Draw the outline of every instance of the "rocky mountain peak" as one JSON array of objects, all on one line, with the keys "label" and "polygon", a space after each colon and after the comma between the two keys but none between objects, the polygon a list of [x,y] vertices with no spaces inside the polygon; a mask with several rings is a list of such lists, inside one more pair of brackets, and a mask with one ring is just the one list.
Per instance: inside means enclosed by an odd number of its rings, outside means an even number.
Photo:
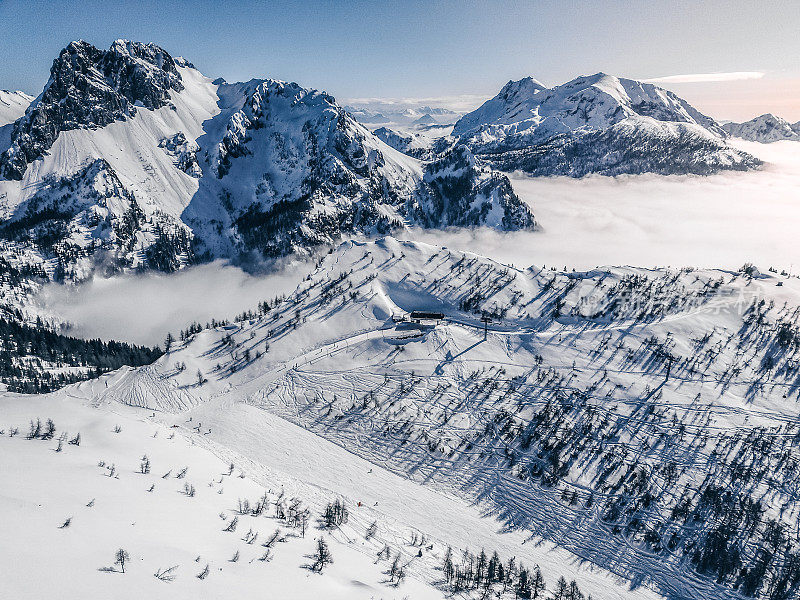
[{"label": "rocky mountain peak", "polygon": [[168,105],[170,91],[179,92],[184,88],[174,60],[166,51],[155,45],[123,40],[116,40],[106,52],[81,39],[71,43],[59,53],[51,68],[50,77],[41,95],[16,123],[12,132],[10,146],[0,157],[0,175],[8,179],[22,179],[28,164],[43,155],[52,145],[60,132],[72,129],[101,127],[136,114],[137,106],[153,109]]}]

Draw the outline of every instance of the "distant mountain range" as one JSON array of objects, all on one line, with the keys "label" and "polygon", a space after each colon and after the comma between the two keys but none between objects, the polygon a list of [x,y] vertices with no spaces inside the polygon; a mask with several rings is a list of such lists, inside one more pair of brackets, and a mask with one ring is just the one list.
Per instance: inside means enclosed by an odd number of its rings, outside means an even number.
[{"label": "distant mountain range", "polygon": [[[488,226],[506,230],[531,229],[537,226],[530,208],[517,197],[504,171],[520,170],[533,175],[701,174],[758,168],[760,161],[727,143],[729,134],[767,141],[797,136],[790,124],[766,116],[740,126],[719,124],[676,95],[650,84],[598,74],[549,88],[532,78],[508,82],[496,96],[465,116],[441,107],[384,104],[343,108],[329,94],[269,78],[236,83],[207,79],[188,62],[153,44],[117,40],[105,51],[82,41],[70,43],[54,61],[47,84],[37,99],[18,92],[0,92],[0,241],[21,256],[34,257],[35,268],[53,279],[84,279],[100,266],[106,272],[129,268],[174,270],[196,261],[223,257],[245,263],[312,249],[355,234],[380,235],[410,225],[434,228]],[[386,121],[373,132],[360,121],[372,126]]]},{"label": "distant mountain range", "polygon": [[721,126],[729,135],[751,141],[766,143],[770,143],[783,140],[800,141],[800,121],[792,124],[780,117],[767,113],[742,123],[726,123]]},{"label": "distant mountain range", "polygon": [[368,105],[349,105],[344,108],[349,112],[360,122],[370,126],[390,124],[403,126],[416,125],[453,125],[463,113],[456,112],[447,108],[398,104],[373,103]]}]

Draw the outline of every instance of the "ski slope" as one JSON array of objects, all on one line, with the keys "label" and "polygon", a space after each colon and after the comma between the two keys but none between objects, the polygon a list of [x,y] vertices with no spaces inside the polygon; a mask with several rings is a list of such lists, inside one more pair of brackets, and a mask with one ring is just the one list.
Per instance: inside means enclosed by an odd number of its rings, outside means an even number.
[{"label": "ski slope", "polygon": [[[797,423],[800,279],[748,269],[741,271],[605,268],[571,274],[533,267],[523,271],[476,255],[387,237],[372,243],[347,242],[328,254],[289,297],[250,320],[193,334],[151,366],[117,372],[40,398],[2,397],[0,412],[21,426],[51,409],[116,421],[125,418],[163,432],[176,431],[191,447],[224,465],[234,461],[259,488],[285,487],[317,510],[334,496],[342,496],[352,511],[343,542],[370,563],[384,543],[409,555],[408,577],[429,593],[446,595],[441,567],[444,549],[485,551],[540,567],[550,587],[561,575],[595,598],[740,598],[728,573],[716,582],[704,565],[719,566],[701,550],[726,514],[727,499],[708,507],[703,499],[726,486],[763,511],[752,530],[734,529],[728,533],[750,562],[770,521],[795,524],[800,510],[794,474]],[[437,324],[419,325],[396,319],[414,310],[439,311],[446,317]],[[354,541],[373,521],[379,525],[378,546]],[[761,586],[772,586],[792,559],[790,555]],[[3,442],[29,448],[41,442],[3,438]],[[415,535],[425,535],[424,548],[407,544]],[[485,338],[480,314],[492,316]],[[131,467],[146,448],[132,452]],[[391,598],[390,590],[366,595]],[[426,597],[403,589],[397,594]]]}]

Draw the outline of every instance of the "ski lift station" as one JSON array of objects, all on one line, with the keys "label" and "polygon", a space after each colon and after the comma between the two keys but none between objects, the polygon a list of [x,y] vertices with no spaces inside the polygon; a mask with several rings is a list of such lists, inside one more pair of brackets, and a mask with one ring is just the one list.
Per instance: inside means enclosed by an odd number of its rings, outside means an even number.
[{"label": "ski lift station", "polygon": [[434,326],[440,323],[444,318],[444,314],[438,312],[416,311],[412,311],[409,315],[409,320],[414,323],[424,325]]}]

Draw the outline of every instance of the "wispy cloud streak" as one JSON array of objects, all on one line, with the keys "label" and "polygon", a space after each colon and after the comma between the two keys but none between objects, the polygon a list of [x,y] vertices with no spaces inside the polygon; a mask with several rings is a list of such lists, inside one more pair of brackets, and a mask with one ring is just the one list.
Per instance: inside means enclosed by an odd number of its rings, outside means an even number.
[{"label": "wispy cloud streak", "polygon": [[723,82],[759,79],[763,78],[766,73],[759,71],[741,71],[739,72],[711,73],[689,74],[675,75],[646,79],[644,81],[650,83],[692,83]]},{"label": "wispy cloud streak", "polygon": [[457,112],[469,112],[493,96],[490,95],[469,94],[460,95],[425,97],[404,97],[400,98],[382,97],[368,97],[344,98],[343,103],[350,106],[368,108],[374,110],[386,109],[395,110],[402,110],[408,108],[417,108],[423,106],[428,106],[448,109]]}]

